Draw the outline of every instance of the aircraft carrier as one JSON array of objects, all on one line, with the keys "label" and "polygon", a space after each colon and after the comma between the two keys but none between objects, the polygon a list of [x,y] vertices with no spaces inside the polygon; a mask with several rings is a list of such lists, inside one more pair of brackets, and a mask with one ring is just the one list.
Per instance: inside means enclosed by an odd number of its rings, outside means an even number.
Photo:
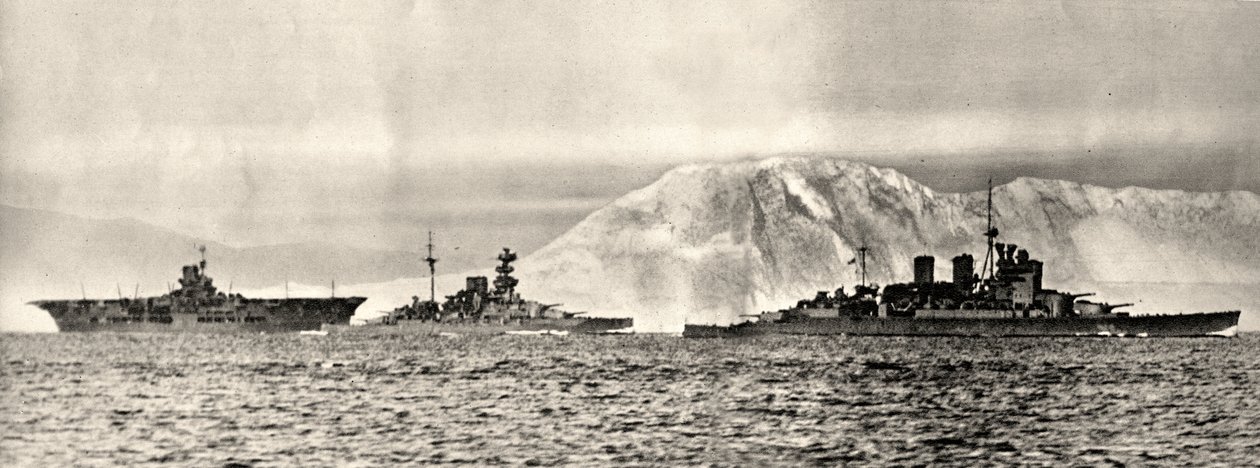
[{"label": "aircraft carrier", "polygon": [[1116,310],[1133,304],[1110,304],[1080,299],[1093,294],[1077,294],[1044,288],[1042,282],[1044,264],[1016,245],[997,242],[998,231],[992,224],[992,188],[990,183],[986,253],[982,265],[982,276],[975,272],[975,258],[965,253],[952,259],[952,282],[934,281],[935,259],[929,255],[914,258],[914,282],[886,285],[881,293],[878,286],[866,283],[866,247],[857,250],[861,282],[850,295],[841,287],[833,292],[824,291],[787,309],[757,314],[747,321],[728,326],[697,324],[686,324],[683,335],[689,337],[722,337],[773,334],[811,335],[972,336],[1088,336],[1169,337],[1236,336],[1240,314],[1238,310],[1214,312],[1162,315],[1137,315]]},{"label": "aircraft carrier", "polygon": [[293,332],[315,330],[330,324],[347,324],[357,308],[367,298],[355,297],[253,299],[220,291],[213,285],[213,279],[206,274],[205,248],[201,245],[202,260],[197,264],[183,266],[179,287],[159,297],[121,297],[114,299],[41,300],[30,303],[50,313],[61,332],[163,332],[224,333]]}]

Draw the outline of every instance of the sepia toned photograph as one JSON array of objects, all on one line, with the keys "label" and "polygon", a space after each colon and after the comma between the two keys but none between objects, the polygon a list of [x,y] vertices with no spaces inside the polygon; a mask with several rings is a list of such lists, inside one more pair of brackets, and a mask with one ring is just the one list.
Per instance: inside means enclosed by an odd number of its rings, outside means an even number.
[{"label": "sepia toned photograph", "polygon": [[291,466],[1249,466],[1260,445],[1260,1],[1221,0],[343,1],[0,0],[0,467],[106,466],[286,467]]}]

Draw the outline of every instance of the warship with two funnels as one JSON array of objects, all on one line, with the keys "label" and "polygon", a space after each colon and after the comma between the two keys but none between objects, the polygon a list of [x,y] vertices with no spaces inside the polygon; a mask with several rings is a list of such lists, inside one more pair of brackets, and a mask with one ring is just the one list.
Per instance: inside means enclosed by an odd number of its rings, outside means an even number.
[{"label": "warship with two funnels", "polygon": [[880,295],[878,286],[866,284],[866,247],[858,249],[861,283],[850,295],[841,288],[832,293],[821,291],[815,298],[800,301],[792,308],[759,314],[752,320],[728,326],[687,324],[684,330],[684,337],[721,337],[772,334],[827,335],[937,335],[960,336],[1101,336],[1164,337],[1236,336],[1240,311],[1231,311],[1166,315],[1135,315],[1115,310],[1132,304],[1113,305],[1079,299],[1093,294],[1077,294],[1044,288],[1042,283],[1044,263],[1030,257],[1029,253],[1016,245],[995,242],[998,232],[992,221],[992,191],[990,187],[988,228],[985,233],[988,249],[982,265],[983,277],[976,274],[974,257],[964,254],[953,258],[952,282],[937,282],[934,278],[935,260],[929,255],[914,258],[914,282],[887,285]]},{"label": "warship with two funnels", "polygon": [[106,300],[85,299],[77,300],[42,300],[29,303],[49,312],[61,332],[186,332],[209,333],[264,332],[291,332],[317,330],[327,324],[347,324],[365,297],[250,299],[238,294],[226,294],[216,288],[206,272],[205,247],[201,246],[202,259],[199,264],[183,266],[178,288],[158,297],[132,298],[122,297]]},{"label": "warship with two funnels", "polygon": [[428,255],[424,260],[430,268],[430,298],[426,302],[413,295],[411,303],[397,308],[380,317],[358,326],[331,326],[324,329],[336,333],[367,333],[437,335],[534,334],[606,334],[631,333],[633,326],[633,318],[584,317],[585,312],[567,312],[557,308],[562,304],[547,304],[523,299],[516,289],[520,281],[511,275],[518,255],[506,247],[497,257],[500,263],[496,268],[492,290],[486,276],[466,277],[465,288],[450,296],[441,305],[436,301],[434,278],[437,259],[433,257],[432,233],[429,234]]}]

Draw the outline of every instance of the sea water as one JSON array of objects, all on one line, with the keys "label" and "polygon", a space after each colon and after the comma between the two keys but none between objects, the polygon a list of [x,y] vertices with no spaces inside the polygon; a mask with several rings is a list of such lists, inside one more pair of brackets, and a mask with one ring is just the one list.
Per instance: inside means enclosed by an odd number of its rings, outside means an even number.
[{"label": "sea water", "polygon": [[0,466],[126,465],[265,466],[355,466],[446,463],[482,465],[643,465],[1034,464],[1241,465],[1254,463],[1260,447],[1260,336],[1246,333],[1235,339],[770,337],[724,340],[655,335],[611,336],[394,337],[269,335],[241,336],[138,334],[0,334]]}]

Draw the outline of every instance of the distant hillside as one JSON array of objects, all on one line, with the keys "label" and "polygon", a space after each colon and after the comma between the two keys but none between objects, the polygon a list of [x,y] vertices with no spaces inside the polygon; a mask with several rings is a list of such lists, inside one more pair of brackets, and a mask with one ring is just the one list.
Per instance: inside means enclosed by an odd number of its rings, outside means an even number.
[{"label": "distant hillside", "polygon": [[379,282],[404,277],[420,276],[425,267],[416,253],[372,250],[333,245],[293,244],[240,248],[200,240],[131,219],[89,219],[41,210],[23,209],[0,205],[0,317],[7,315],[9,320],[0,321],[0,328],[12,322],[14,305],[38,298],[79,298],[82,289],[89,297],[110,297],[134,294],[138,285],[142,296],[161,293],[178,278],[180,267],[200,260],[193,244],[206,244],[210,274],[221,288],[233,287],[238,290],[273,286],[285,282],[327,285],[334,279],[340,284]]},{"label": "distant hillside", "polygon": [[[642,327],[676,331],[686,322],[726,323],[743,314],[784,307],[817,291],[856,284],[856,268],[848,263],[860,246],[868,246],[871,280],[883,284],[910,280],[914,255],[935,254],[938,278],[948,277],[949,257],[966,252],[983,258],[986,193],[939,193],[893,170],[835,159],[815,158],[776,158],[767,160],[683,166],[595,212],[564,235],[522,260],[518,271],[531,295],[606,314],[636,314]],[[1046,263],[1046,285],[1082,292],[1103,290],[1106,285],[1167,284],[1143,289],[1117,285],[1111,289],[1140,296],[1115,298],[1126,302],[1173,294],[1155,307],[1174,308],[1185,298],[1202,307],[1247,306],[1194,284],[1226,285],[1225,291],[1248,290],[1260,281],[1260,196],[1249,192],[1196,193],[1136,188],[1110,189],[1065,181],[1022,178],[994,189],[994,221],[1001,231],[1000,241],[1018,244]],[[1244,323],[1257,313],[1245,310]]]},{"label": "distant hillside", "polygon": [[[640,331],[680,331],[683,323],[729,323],[743,314],[785,307],[818,291],[856,284],[856,268],[848,263],[860,246],[869,247],[870,280],[881,284],[910,281],[912,257],[925,253],[937,256],[937,278],[948,278],[949,258],[963,252],[983,258],[986,192],[948,193],[935,191],[895,171],[836,159],[799,157],[684,166],[594,212],[568,232],[516,263],[523,296],[602,316],[634,316]],[[1241,191],[1204,193],[1136,188],[1111,189],[1066,181],[1022,178],[994,188],[994,217],[1002,242],[1017,243],[1046,264],[1046,286],[1077,292],[1097,292],[1104,301],[1135,302],[1138,313],[1242,309],[1244,330],[1260,328],[1260,237],[1260,195]],[[111,296],[140,280],[144,295],[161,291],[183,264],[194,261],[193,239],[130,220],[88,220],[51,213],[3,208],[0,284],[7,305],[15,298],[75,297],[82,279],[90,296]],[[330,278],[337,278],[339,294],[369,294],[358,316],[370,317],[425,289],[419,255],[306,245],[237,249],[210,243],[211,273],[224,288],[229,282],[253,295],[282,295],[285,276],[295,284],[294,293],[323,294]],[[438,276],[438,295],[459,289],[463,273]]]}]

